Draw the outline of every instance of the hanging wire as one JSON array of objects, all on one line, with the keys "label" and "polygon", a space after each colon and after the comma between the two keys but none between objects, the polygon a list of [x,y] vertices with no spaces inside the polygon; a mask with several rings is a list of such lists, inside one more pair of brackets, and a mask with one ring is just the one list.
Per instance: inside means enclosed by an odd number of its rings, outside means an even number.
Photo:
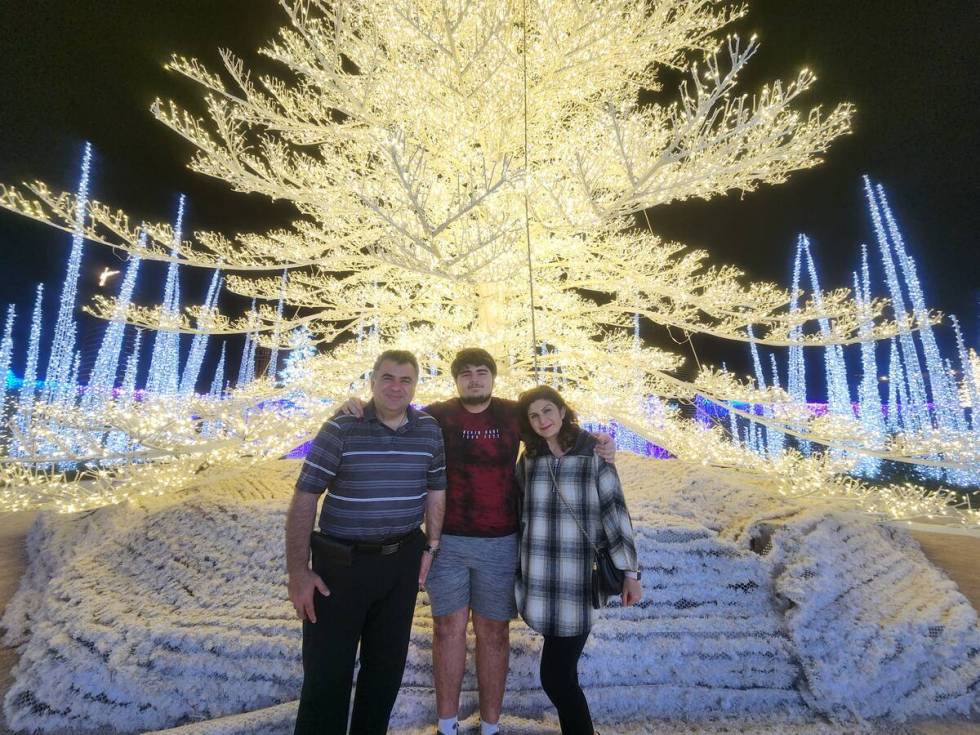
[{"label": "hanging wire", "polygon": [[528,180],[529,172],[528,139],[528,85],[527,62],[528,47],[527,38],[527,0],[523,0],[522,47],[523,81],[523,100],[524,116],[523,120],[524,148],[524,175],[525,179],[524,194],[525,226],[530,304],[532,353],[535,379],[540,383],[540,377],[538,359],[538,342],[536,332],[535,302],[534,293],[532,257],[529,218]]},{"label": "hanging wire", "polygon": [[[699,371],[702,371],[702,366],[688,330],[682,330],[685,336],[685,340],[677,340],[672,333],[669,325],[666,325],[668,334],[675,343],[680,345],[686,342],[690,348]],[[642,212],[649,232],[654,235],[654,231],[645,208]]]}]

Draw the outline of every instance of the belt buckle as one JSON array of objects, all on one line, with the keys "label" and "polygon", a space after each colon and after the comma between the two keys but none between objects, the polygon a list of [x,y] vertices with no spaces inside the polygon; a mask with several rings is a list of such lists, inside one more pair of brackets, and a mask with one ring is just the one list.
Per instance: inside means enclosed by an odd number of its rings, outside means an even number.
[{"label": "belt buckle", "polygon": [[395,542],[381,545],[380,552],[383,555],[389,555],[397,552],[401,544],[400,540]]}]

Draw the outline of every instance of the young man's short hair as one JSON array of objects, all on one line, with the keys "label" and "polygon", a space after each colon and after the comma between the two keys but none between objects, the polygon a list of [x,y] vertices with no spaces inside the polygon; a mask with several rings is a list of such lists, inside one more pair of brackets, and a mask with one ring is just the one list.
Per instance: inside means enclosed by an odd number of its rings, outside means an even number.
[{"label": "young man's short hair", "polygon": [[452,376],[455,380],[466,365],[477,367],[487,367],[495,378],[497,371],[497,366],[492,356],[485,350],[481,348],[466,348],[459,351],[451,365],[451,372]]},{"label": "young man's short hair", "polygon": [[391,361],[400,365],[411,364],[415,370],[416,378],[419,376],[419,365],[417,360],[413,353],[405,350],[386,350],[379,355],[374,364],[372,372],[376,372],[384,361]]}]

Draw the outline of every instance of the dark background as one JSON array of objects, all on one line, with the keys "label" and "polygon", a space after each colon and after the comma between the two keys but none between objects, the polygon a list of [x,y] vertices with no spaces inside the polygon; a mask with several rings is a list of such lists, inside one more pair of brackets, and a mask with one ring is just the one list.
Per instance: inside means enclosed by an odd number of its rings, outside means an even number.
[{"label": "dark background", "polygon": [[[980,33],[980,6],[973,0],[921,4],[891,0],[823,0],[817,4],[789,0],[756,0],[736,29],[743,37],[758,32],[763,45],[742,80],[743,91],[755,91],[764,80],[792,79],[803,65],[817,72],[819,82],[802,105],[856,104],[853,134],[833,145],[822,166],[796,174],[787,184],[706,201],[692,201],[650,211],[655,230],[666,237],[712,251],[714,262],[736,264],[751,277],[789,284],[794,243],[799,231],[809,234],[824,288],[849,286],[862,241],[875,245],[859,179],[864,172],[885,185],[932,307],[960,316],[970,345],[978,344],[979,257],[975,239],[980,226],[975,172],[980,162],[974,138],[980,102],[976,39]],[[256,196],[231,193],[224,184],[191,173],[185,166],[192,148],[153,120],[148,108],[156,97],[172,98],[194,110],[198,97],[192,85],[162,68],[172,52],[197,57],[217,69],[219,47],[231,48],[255,68],[271,68],[253,53],[286,21],[274,0],[165,0],[0,2],[0,46],[3,56],[0,97],[0,181],[12,183],[39,178],[56,188],[75,189],[83,140],[90,140],[96,150],[91,189],[93,197],[155,222],[174,218],[178,192],[189,196],[184,230],[216,229],[228,234],[258,230],[283,222],[289,213]],[[14,371],[22,373],[34,285],[46,283],[46,317],[52,327],[71,237],[5,212],[0,214],[0,243],[4,267],[0,276],[0,302],[18,304]],[[97,290],[97,276],[107,264],[118,269],[119,259],[102,246],[88,245],[84,256],[80,304]],[[746,347],[694,339],[701,359],[747,370]],[[144,263],[136,301],[156,304],[162,297],[164,267]],[[181,270],[183,303],[201,303],[209,274]],[[83,373],[94,357],[104,326],[82,317]],[[236,372],[241,341],[229,342],[229,374]],[[886,295],[873,249],[872,276],[876,295]],[[671,344],[663,331],[648,327],[644,336],[658,344]],[[120,274],[105,287],[109,295],[118,292]],[[212,346],[203,373],[208,373],[218,351]],[[243,307],[225,297],[222,304],[233,311]],[[948,326],[940,331],[941,342],[948,344]]]}]

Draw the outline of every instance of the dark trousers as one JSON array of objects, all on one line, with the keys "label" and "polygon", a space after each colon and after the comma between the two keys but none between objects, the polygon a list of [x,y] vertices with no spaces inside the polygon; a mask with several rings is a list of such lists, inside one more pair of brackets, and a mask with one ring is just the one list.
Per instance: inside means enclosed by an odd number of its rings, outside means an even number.
[{"label": "dark trousers", "polygon": [[343,566],[313,557],[313,569],[323,580],[332,594],[326,597],[315,592],[316,623],[303,622],[303,656],[304,679],[294,735],[346,735],[354,667],[360,643],[360,667],[349,731],[351,735],[384,735],[403,675],[418,588],[418,574],[425,537],[419,530],[401,549],[389,555],[354,552],[351,566]]},{"label": "dark trousers", "polygon": [[578,662],[590,633],[586,633],[581,635],[568,637],[545,636],[540,666],[540,676],[542,688],[551,701],[557,708],[562,735],[593,735],[593,725],[587,701],[578,681]]}]

